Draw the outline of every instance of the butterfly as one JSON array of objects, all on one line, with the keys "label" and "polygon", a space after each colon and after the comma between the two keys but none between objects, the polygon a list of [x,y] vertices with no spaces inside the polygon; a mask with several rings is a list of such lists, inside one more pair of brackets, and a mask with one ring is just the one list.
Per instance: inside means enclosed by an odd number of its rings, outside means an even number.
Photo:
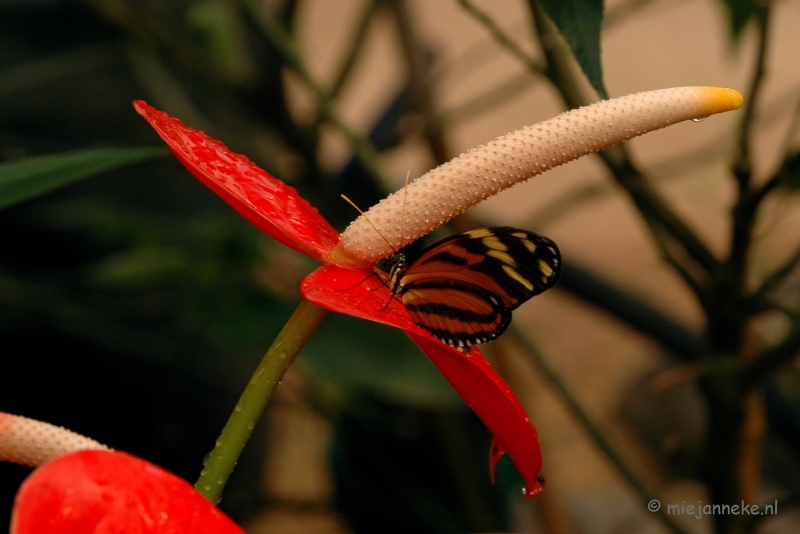
[{"label": "butterfly", "polygon": [[508,227],[478,229],[450,236],[426,248],[415,261],[408,263],[403,253],[396,253],[387,260],[389,264],[387,284],[393,297],[401,300],[414,322],[444,343],[463,349],[473,345],[494,340],[506,330],[511,320],[511,312],[527,300],[553,286],[561,274],[561,259],[559,250],[552,240],[530,231]]}]

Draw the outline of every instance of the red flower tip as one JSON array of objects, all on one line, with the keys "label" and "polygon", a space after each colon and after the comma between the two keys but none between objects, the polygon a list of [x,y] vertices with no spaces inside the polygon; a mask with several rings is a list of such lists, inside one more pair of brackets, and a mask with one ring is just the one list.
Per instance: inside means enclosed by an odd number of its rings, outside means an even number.
[{"label": "red flower tip", "polygon": [[256,226],[279,241],[322,262],[327,258],[339,241],[339,234],[309,203],[299,196],[294,188],[274,178],[243,155],[232,152],[222,143],[209,137],[204,133],[187,127],[179,120],[150,106],[143,101],[138,100],[133,103],[135,110],[146,119],[166,143],[182,164],[197,178]]},{"label": "red flower tip", "polygon": [[82,451],[72,454],[62,455],[38,468],[25,480],[16,497],[9,534],[114,534],[123,532],[127,534],[245,534],[243,530],[185,481],[154,465],[125,453],[105,451]]},{"label": "red flower tip", "polygon": [[[493,484],[495,481],[495,473],[497,464],[502,456],[507,452],[504,446],[500,444],[497,436],[493,436],[490,448],[489,458],[490,464],[490,477]],[[534,497],[544,489],[545,480],[536,470],[537,474],[536,478],[525,476],[526,485],[522,490],[523,496],[530,499]],[[537,441],[536,448],[537,454],[539,450]],[[541,462],[539,462],[539,467],[541,466]]]}]

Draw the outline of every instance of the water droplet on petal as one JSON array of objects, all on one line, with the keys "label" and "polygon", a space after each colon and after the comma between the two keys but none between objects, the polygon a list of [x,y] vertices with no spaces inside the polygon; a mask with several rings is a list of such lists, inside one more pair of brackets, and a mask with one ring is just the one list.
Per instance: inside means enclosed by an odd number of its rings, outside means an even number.
[{"label": "water droplet on petal", "polygon": [[691,119],[692,121],[697,123],[702,122],[708,117],[697,117],[699,118],[695,118]]}]

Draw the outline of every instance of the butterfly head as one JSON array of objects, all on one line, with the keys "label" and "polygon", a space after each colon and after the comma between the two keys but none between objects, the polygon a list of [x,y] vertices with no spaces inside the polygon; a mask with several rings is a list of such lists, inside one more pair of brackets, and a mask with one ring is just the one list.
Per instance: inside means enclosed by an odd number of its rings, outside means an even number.
[{"label": "butterfly head", "polygon": [[389,267],[388,271],[389,275],[389,289],[394,296],[402,291],[402,278],[403,274],[408,267],[408,263],[405,254],[401,252],[396,252],[386,260]]}]

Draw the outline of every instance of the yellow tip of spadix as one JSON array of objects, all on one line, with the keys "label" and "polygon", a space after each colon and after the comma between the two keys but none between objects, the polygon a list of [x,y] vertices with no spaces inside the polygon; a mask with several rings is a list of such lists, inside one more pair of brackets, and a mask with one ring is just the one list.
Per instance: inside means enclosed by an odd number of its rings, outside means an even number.
[{"label": "yellow tip of spadix", "polygon": [[701,87],[699,88],[704,94],[704,99],[707,106],[708,115],[735,110],[742,106],[743,102],[743,96],[736,90],[727,88],[709,87]]}]

